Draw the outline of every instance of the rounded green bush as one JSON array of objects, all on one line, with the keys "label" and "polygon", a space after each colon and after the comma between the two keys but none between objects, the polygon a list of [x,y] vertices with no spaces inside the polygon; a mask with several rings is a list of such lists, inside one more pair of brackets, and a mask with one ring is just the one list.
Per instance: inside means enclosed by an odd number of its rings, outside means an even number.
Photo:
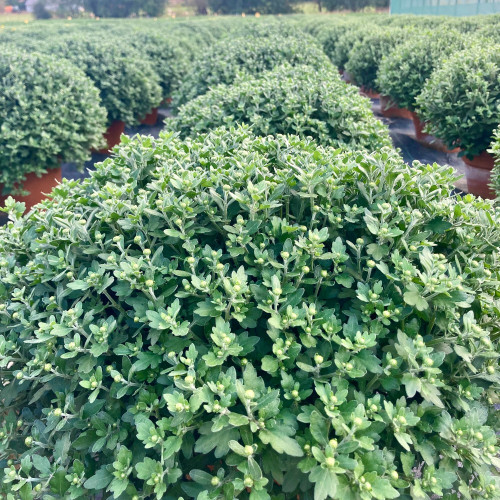
[{"label": "rounded green bush", "polygon": [[136,123],[153,109],[159,105],[163,98],[159,75],[153,68],[151,60],[134,49],[120,44],[117,39],[97,40],[93,37],[78,36],[80,37],[65,37],[60,40],[48,42],[46,49],[67,59],[83,70],[100,91],[101,99],[108,112],[108,119],[110,123],[117,120],[132,124]]},{"label": "rounded green bush", "polygon": [[49,169],[59,166],[60,161],[69,161],[83,164],[90,156],[90,150],[101,146],[103,133],[106,127],[106,110],[102,107],[97,89],[81,70],[66,61],[43,55],[18,51],[12,47],[0,53],[0,195],[16,190],[21,191],[21,184],[29,173],[43,174]]},{"label": "rounded green bush", "polygon": [[171,37],[162,35],[154,32],[148,33],[142,31],[133,34],[130,38],[131,45],[139,52],[144,54],[150,59],[153,70],[158,74],[160,78],[159,82],[162,89],[162,97],[165,98],[171,97],[173,89],[178,86],[183,76],[188,71],[188,61],[184,53],[181,43]]},{"label": "rounded green bush", "polygon": [[491,142],[493,132],[500,122],[500,45],[485,40],[472,43],[465,49],[451,55],[435,70],[416,99],[417,105],[417,112],[428,125],[428,131],[443,141],[449,149],[459,146],[467,157],[472,157],[486,150]]},{"label": "rounded green bush", "polygon": [[390,52],[393,48],[402,42],[404,36],[408,36],[408,29],[404,30],[400,28],[385,29],[377,27],[366,35],[363,39],[356,42],[349,54],[349,57],[345,66],[346,71],[350,74],[356,84],[366,89],[379,90],[377,82],[376,83],[378,69],[383,56]]},{"label": "rounded green bush", "polygon": [[405,42],[395,46],[395,48],[383,57],[378,70],[377,87],[384,95],[390,96],[399,107],[414,110],[416,105],[415,98],[421,93],[424,86],[431,74],[441,61],[455,51],[463,49],[465,41],[464,35],[454,30],[444,29],[433,31],[414,32]]},{"label": "rounded green bush", "polygon": [[319,68],[331,66],[328,58],[311,37],[304,33],[300,37],[271,33],[266,36],[250,36],[224,39],[214,44],[197,59],[193,63],[189,72],[183,79],[182,83],[174,94],[173,104],[177,107],[200,95],[204,94],[212,87],[218,84],[231,84],[239,74],[256,75],[272,69],[276,66],[287,62],[292,65],[307,64]]},{"label": "rounded green bush", "polygon": [[366,24],[359,26],[353,23],[353,26],[343,32],[335,44],[330,58],[333,64],[339,69],[344,70],[349,59],[350,52],[356,44],[357,42],[362,41],[373,28],[373,26],[366,26]]},{"label": "rounded green bush", "polygon": [[491,144],[489,152],[494,156],[495,160],[495,165],[492,172],[491,177],[491,184],[493,189],[497,195],[498,198],[500,198],[500,125],[495,131],[493,135],[493,140]]},{"label": "rounded green bush", "polygon": [[453,168],[406,163],[390,148],[376,153],[342,152],[293,136],[255,137],[243,128],[217,131],[185,142],[171,134],[129,139],[84,182],[66,181],[54,191],[52,199],[22,218],[22,204],[9,203],[11,222],[0,230],[0,461],[0,491],[10,498],[198,498],[305,498],[364,499],[446,497],[459,490],[470,499],[500,488],[496,413],[499,391],[499,277],[500,212],[489,201],[449,197]]},{"label": "rounded green bush", "polygon": [[300,65],[294,67],[286,65],[252,78],[240,78],[232,85],[220,85],[186,104],[179,109],[177,117],[167,122],[167,127],[180,133],[182,137],[208,131],[221,125],[250,124],[254,133],[260,135],[293,133],[302,136],[310,136],[322,144],[345,148],[374,150],[392,144],[389,135],[387,127],[372,114],[370,100],[359,95],[356,88],[341,81],[335,69],[329,66],[323,69]]}]

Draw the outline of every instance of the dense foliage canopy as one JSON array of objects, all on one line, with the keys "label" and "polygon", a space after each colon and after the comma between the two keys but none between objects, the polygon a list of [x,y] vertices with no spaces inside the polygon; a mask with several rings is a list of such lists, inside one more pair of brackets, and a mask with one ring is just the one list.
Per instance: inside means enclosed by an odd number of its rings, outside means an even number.
[{"label": "dense foliage canopy", "polygon": [[479,40],[462,50],[450,55],[432,74],[421,94],[417,95],[417,111],[428,124],[429,131],[443,140],[450,149],[458,145],[470,157],[485,151],[491,143],[493,132],[500,122],[500,45]]},{"label": "dense foliage canopy", "polygon": [[82,163],[90,157],[90,150],[101,145],[106,123],[106,110],[102,107],[98,92],[82,71],[65,60],[39,54],[28,54],[11,47],[6,52],[0,52],[0,194],[19,188],[18,183],[22,182],[28,173],[42,174],[48,169],[58,166],[61,160]]},{"label": "dense foliage canopy", "polygon": [[245,76],[236,80],[232,85],[220,85],[181,107],[176,118],[167,122],[167,127],[178,132],[183,136],[209,131],[221,125],[250,124],[254,133],[260,135],[291,133],[314,138],[321,144],[351,149],[364,149],[372,151],[384,146],[390,146],[391,142],[387,127],[375,118],[371,110],[371,101],[360,96],[356,88],[341,81],[337,71],[330,65],[320,68],[302,65],[292,66],[286,64],[252,78]]},{"label": "dense foliage canopy", "polygon": [[238,74],[257,75],[272,69],[276,66],[285,63],[293,65],[306,64],[319,68],[330,65],[328,58],[312,38],[303,33],[299,36],[293,29],[289,34],[290,28],[283,28],[284,34],[279,33],[279,28],[274,27],[268,30],[257,30],[254,35],[232,38],[226,38],[214,44],[194,61],[174,97],[174,104],[179,105],[207,92],[209,88],[220,83],[230,84],[234,81]]},{"label": "dense foliage canopy", "polygon": [[12,459],[0,473],[0,491],[21,498],[93,498],[105,490],[104,498],[252,498],[377,499],[442,497],[458,490],[468,499],[498,491],[497,420],[492,404],[498,402],[499,254],[500,234],[498,209],[473,197],[450,198],[451,167],[407,165],[390,148],[374,153],[342,153],[293,136],[256,138],[245,129],[216,131],[185,142],[168,133],[157,141],[147,137],[125,140],[116,156],[99,165],[89,181],[63,183],[43,208],[21,218],[21,208],[10,202],[11,222],[0,230],[0,371],[1,377],[0,460]]}]

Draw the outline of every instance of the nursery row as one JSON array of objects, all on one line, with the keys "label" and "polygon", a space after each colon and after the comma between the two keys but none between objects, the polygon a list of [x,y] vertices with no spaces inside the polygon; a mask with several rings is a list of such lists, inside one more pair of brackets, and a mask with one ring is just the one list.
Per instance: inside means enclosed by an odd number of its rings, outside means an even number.
[{"label": "nursery row", "polygon": [[0,180],[4,193],[19,192],[27,175],[31,180],[65,161],[84,163],[92,150],[106,150],[117,142],[126,125],[146,119],[155,119],[154,109],[171,97],[177,118],[166,126],[185,135],[207,131],[222,124],[249,123],[258,134],[293,133],[314,138],[324,144],[370,149],[389,144],[386,127],[375,121],[367,102],[338,79],[337,69],[366,93],[381,93],[386,114],[402,113],[413,118],[420,137],[451,150],[458,149],[470,165],[467,169],[470,191],[486,196],[490,195],[487,186],[494,159],[488,151],[500,118],[500,20],[498,16],[479,17],[472,20],[375,16],[306,16],[267,20],[225,19],[186,22],[120,21],[39,24],[0,32],[1,131]]},{"label": "nursery row", "polygon": [[397,16],[390,26],[381,24],[378,17],[374,22],[364,22],[354,17],[331,17],[326,21],[320,18],[315,22],[305,19],[303,27],[317,38],[332,61],[344,74],[346,79],[360,86],[370,95],[380,95],[383,108],[389,116],[404,116],[413,118],[418,139],[443,145],[448,151],[458,149],[468,165],[467,174],[470,191],[488,196],[487,186],[494,159],[488,151],[492,143],[494,131],[500,124],[500,19],[497,15],[483,18],[442,22],[428,19],[423,22],[399,23]]},{"label": "nursery row", "polygon": [[[175,114],[158,138],[123,136],[120,146],[83,181],[63,180],[43,203],[24,216],[25,204],[7,199],[8,223],[0,228],[0,497],[10,500],[177,500],[271,500],[498,499],[500,490],[498,441],[500,390],[500,208],[496,201],[452,194],[455,171],[449,166],[406,164],[391,144],[387,128],[372,115],[370,100],[339,76],[342,68],[366,89],[382,90],[381,64],[394,52],[375,43],[379,28],[391,34],[421,30],[421,19],[378,16],[327,18],[233,19],[181,22],[147,21],[37,24],[0,34],[0,170],[5,190],[13,189],[30,172],[40,173],[64,160],[84,161],[91,149],[104,148],[103,133],[109,125],[140,120],[169,97]],[[487,33],[497,18],[482,18],[473,21],[434,19],[436,33],[456,31],[485,53],[485,66],[468,79],[469,56],[450,76],[442,68],[455,54],[431,56],[428,81],[409,103],[386,91],[395,104],[415,111],[431,97],[421,97],[440,71],[439,101],[462,134],[451,145],[477,155],[450,90],[482,134],[498,125],[498,90],[490,82],[500,74]],[[349,40],[363,25],[372,42]],[[345,43],[345,62],[339,63],[333,52]],[[371,46],[377,57],[353,57]],[[357,72],[355,60],[371,61]]]}]

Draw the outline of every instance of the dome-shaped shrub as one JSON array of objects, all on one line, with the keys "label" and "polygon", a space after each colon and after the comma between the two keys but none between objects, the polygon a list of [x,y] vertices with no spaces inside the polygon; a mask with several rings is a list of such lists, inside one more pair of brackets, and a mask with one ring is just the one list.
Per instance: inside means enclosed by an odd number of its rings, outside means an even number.
[{"label": "dome-shaped shrub", "polygon": [[491,173],[491,184],[498,198],[500,198],[500,125],[494,133],[493,137],[493,141],[491,145],[491,149],[488,151],[495,157],[495,165]]},{"label": "dome-shaped shrub", "polygon": [[159,80],[162,90],[162,98],[170,97],[172,93],[172,89],[178,85],[183,75],[187,72],[188,66],[188,62],[180,43],[171,36],[166,36],[156,33],[138,32],[129,37],[131,44],[138,52],[147,56],[151,62],[152,68],[159,76]]},{"label": "dome-shaped shrub", "polygon": [[388,128],[372,114],[370,101],[359,94],[356,88],[341,81],[336,70],[332,67],[320,68],[299,65],[294,67],[285,65],[253,78],[246,77],[239,79],[232,85],[222,85],[218,86],[181,107],[176,118],[167,122],[168,127],[179,132],[184,136],[208,131],[219,126],[240,123],[250,124],[254,133],[260,135],[293,133],[302,136],[310,136],[325,145],[372,150],[391,145]]},{"label": "dome-shaped shrub", "polygon": [[466,37],[457,31],[448,28],[434,31],[414,31],[405,42],[398,45],[383,57],[378,70],[377,88],[385,95],[390,96],[395,103],[400,107],[414,110],[416,105],[415,99],[421,92],[427,80],[441,61],[452,53],[463,48]]},{"label": "dome-shaped shrub", "polygon": [[0,229],[0,458],[5,467],[0,473],[0,490],[11,497],[60,498],[110,498],[130,499],[171,498],[307,498],[366,499],[439,497],[457,490],[470,499],[499,487],[495,410],[499,392],[498,358],[500,214],[488,202],[447,197],[454,174],[451,167],[407,165],[389,149],[374,154],[342,153],[296,137],[256,138],[244,130],[222,130],[184,142],[175,137],[126,139],[114,158],[108,159],[82,184],[66,181],[42,208],[23,218],[14,204],[8,227]]},{"label": "dome-shaped shrub", "polygon": [[467,156],[471,157],[479,154],[487,149],[491,142],[493,132],[500,122],[500,46],[484,39],[471,44],[468,48],[453,54],[434,71],[417,98],[417,112],[428,125],[429,132],[442,140],[450,149],[459,146]]},{"label": "dome-shaped shrub", "polygon": [[362,41],[375,26],[364,24],[360,26],[354,22],[351,28],[343,32],[335,44],[330,58],[333,64],[339,69],[344,70],[348,60],[351,51],[358,41]]},{"label": "dome-shaped shrub", "polygon": [[83,164],[90,156],[90,150],[101,146],[103,133],[106,127],[106,112],[101,103],[98,92],[88,77],[80,70],[67,61],[35,53],[31,54],[15,50],[14,46],[9,46],[8,50],[0,51],[0,191],[9,192],[18,184],[25,180],[27,173],[41,174],[58,165],[61,160],[75,162]]},{"label": "dome-shaped shrub", "polygon": [[377,72],[381,61],[384,55],[388,53],[403,40],[403,36],[408,36],[408,29],[393,28],[387,29],[377,27],[367,34],[363,39],[356,42],[349,54],[349,58],[346,64],[345,69],[351,76],[357,85],[362,86],[366,89],[379,90],[376,82]]},{"label": "dome-shaped shrub", "polygon": [[126,45],[118,43],[119,39],[100,40],[95,37],[69,37],[50,42],[46,49],[68,59],[84,71],[99,89],[102,101],[108,112],[108,118],[109,122],[117,120],[132,124],[142,118],[161,102],[163,98],[159,75],[153,68],[151,60],[145,55]]},{"label": "dome-shaped shrub", "polygon": [[307,64],[319,68],[330,65],[328,58],[321,49],[310,36],[304,33],[300,37],[275,34],[270,34],[266,36],[252,36],[224,39],[211,46],[208,50],[203,52],[198,59],[194,61],[189,72],[183,79],[182,83],[174,96],[174,104],[178,106],[194,98],[207,92],[211,87],[221,83],[228,84],[232,83],[240,72],[250,75],[257,75],[276,66],[287,62],[292,65]]}]

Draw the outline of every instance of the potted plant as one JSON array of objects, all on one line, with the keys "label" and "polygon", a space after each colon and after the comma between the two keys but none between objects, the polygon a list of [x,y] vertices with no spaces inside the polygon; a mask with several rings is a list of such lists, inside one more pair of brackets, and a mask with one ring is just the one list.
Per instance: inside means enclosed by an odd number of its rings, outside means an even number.
[{"label": "potted plant", "polygon": [[90,149],[101,147],[106,123],[106,111],[101,105],[98,91],[82,71],[65,60],[35,53],[27,53],[7,44],[0,55],[0,194],[4,201],[6,195],[13,194],[29,208],[44,198],[61,179],[60,161],[83,163],[90,158]]},{"label": "potted plant", "polygon": [[290,65],[307,64],[320,68],[324,66],[331,66],[328,58],[314,40],[306,34],[278,34],[274,30],[262,36],[258,35],[224,39],[216,43],[198,57],[193,63],[190,70],[174,94],[173,103],[176,108],[194,98],[207,92],[209,88],[220,83],[231,84],[240,72],[250,75],[257,75],[287,61]]},{"label": "potted plant", "polygon": [[494,133],[493,138],[490,149],[487,151],[492,154],[495,160],[495,164],[491,174],[491,183],[490,187],[494,192],[497,198],[500,198],[500,124]]},{"label": "potted plant", "polygon": [[298,498],[333,499],[383,499],[456,496],[458,489],[468,499],[498,492],[498,445],[495,404],[499,403],[499,302],[498,298],[500,219],[491,202],[450,196],[453,169],[437,165],[405,164],[397,152],[342,152],[296,136],[256,137],[244,126],[235,130],[220,129],[187,141],[166,133],[159,139],[126,137],[116,156],[99,165],[88,181],[62,184],[53,202],[23,218],[11,204],[11,225],[0,229],[0,398],[3,410],[0,417],[0,493],[7,498],[240,499]]},{"label": "potted plant", "polygon": [[437,149],[446,149],[442,142],[424,132],[425,125],[416,112],[416,98],[421,92],[427,80],[440,61],[455,51],[463,48],[467,37],[461,33],[449,27],[439,27],[433,30],[413,30],[404,43],[395,46],[393,50],[387,53],[383,58],[378,71],[377,83],[383,94],[390,97],[398,107],[411,111],[404,116],[412,119],[415,129],[415,135],[417,140]]},{"label": "potted plant", "polygon": [[[132,46],[139,52],[146,55],[151,62],[152,67],[159,77],[159,81],[162,91],[162,102],[168,102],[171,98],[172,93],[174,88],[178,86],[188,69],[188,58],[177,39],[159,33],[138,31],[134,33],[129,38]],[[141,121],[142,124],[151,125],[155,125],[158,120],[158,106],[154,106],[144,117]]]},{"label": "potted plant", "polygon": [[500,88],[498,84],[500,77],[500,46],[487,39],[478,39],[466,49],[453,54],[434,71],[424,87],[422,93],[417,98],[417,112],[428,125],[428,131],[442,140],[449,149],[460,146],[462,158],[466,164],[466,177],[470,192],[485,197],[493,197],[493,192],[489,189],[491,171],[493,167],[493,157],[486,151],[489,147],[493,132],[500,121]]},{"label": "potted plant", "polygon": [[118,44],[111,40],[101,40],[83,34],[76,38],[73,34],[47,43],[46,50],[52,51],[69,60],[82,69],[94,83],[100,92],[102,102],[108,113],[108,129],[106,136],[108,146],[103,152],[107,151],[120,142],[120,138],[125,129],[125,124],[136,124],[162,101],[162,90],[158,73],[153,68],[149,58],[143,56],[132,47]]},{"label": "potted plant", "polygon": [[[345,67],[347,72],[351,75],[353,82],[360,87],[362,92],[370,98],[379,98],[380,96],[378,85],[376,80],[378,68],[382,57],[403,40],[402,34],[403,30],[399,28],[395,28],[388,30],[382,28],[378,27],[371,30],[360,40],[356,42],[349,54],[349,57]],[[406,35],[408,30],[404,30]]]},{"label": "potted plant", "polygon": [[177,116],[167,122],[167,129],[177,131],[184,137],[207,132],[221,125],[232,126],[239,124],[249,124],[256,135],[279,134],[294,134],[311,137],[322,144],[341,148],[358,149],[373,151],[392,144],[387,127],[373,115],[370,102],[367,98],[360,96],[356,88],[341,81],[333,66],[320,68],[303,65],[292,66],[286,64],[252,78],[239,78],[231,85],[220,85],[179,108]]}]

